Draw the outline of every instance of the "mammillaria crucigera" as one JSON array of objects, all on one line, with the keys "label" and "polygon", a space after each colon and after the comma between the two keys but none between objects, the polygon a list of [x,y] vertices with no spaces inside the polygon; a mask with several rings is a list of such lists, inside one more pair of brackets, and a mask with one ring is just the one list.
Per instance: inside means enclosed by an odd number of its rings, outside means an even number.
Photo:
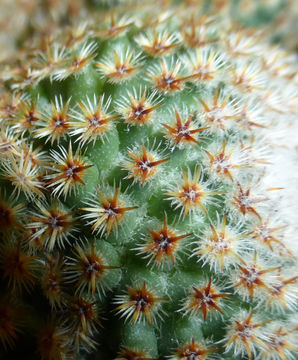
[{"label": "mammillaria crucigera", "polygon": [[31,24],[19,41],[24,47],[10,50],[11,59],[2,61],[0,71],[0,357],[49,360],[88,359],[143,360],[156,359],[187,360],[218,359],[295,360],[297,352],[297,182],[297,111],[298,98],[297,56],[272,43],[272,26],[253,28],[249,24],[260,25],[262,15],[270,22],[283,5],[283,1],[265,1],[258,7],[254,1],[105,1],[95,0],[71,6],[69,1],[49,4],[49,15],[31,6]]}]

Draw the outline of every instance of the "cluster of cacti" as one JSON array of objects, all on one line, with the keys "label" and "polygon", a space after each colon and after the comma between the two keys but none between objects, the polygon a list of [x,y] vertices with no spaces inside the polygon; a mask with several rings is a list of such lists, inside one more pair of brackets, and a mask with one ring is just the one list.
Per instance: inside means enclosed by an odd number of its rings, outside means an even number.
[{"label": "cluster of cacti", "polygon": [[103,13],[94,11],[73,25],[52,30],[49,37],[37,37],[28,48],[18,53],[19,60],[1,68],[0,127],[0,347],[0,357],[49,360],[88,359],[146,360],[167,358],[172,360],[227,359],[292,360],[297,352],[297,326],[295,313],[297,302],[297,261],[294,244],[297,228],[295,217],[295,174],[283,174],[284,168],[293,165],[290,140],[297,118],[297,69],[295,57],[272,45],[260,31],[241,27],[232,20],[235,9],[228,1],[203,2],[183,1],[171,6],[165,2],[121,1],[121,7]]}]

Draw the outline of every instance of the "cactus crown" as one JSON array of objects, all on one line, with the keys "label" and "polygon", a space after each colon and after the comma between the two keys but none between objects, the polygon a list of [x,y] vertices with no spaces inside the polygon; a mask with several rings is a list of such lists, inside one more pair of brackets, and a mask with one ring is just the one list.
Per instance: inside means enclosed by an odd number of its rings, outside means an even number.
[{"label": "cactus crown", "polygon": [[[4,348],[3,356],[15,356],[18,347],[24,348],[24,354],[43,359],[182,359],[295,359],[297,327],[293,320],[297,299],[294,238],[297,225],[291,211],[291,182],[280,174],[279,161],[291,167],[291,156],[287,157],[280,134],[288,134],[297,115],[297,69],[292,56],[270,42],[264,31],[240,26],[233,17],[239,4],[220,1],[199,4],[195,1],[184,1],[170,6],[167,1],[156,2],[134,1],[103,12],[88,13],[88,23],[79,21],[83,14],[65,28],[52,30],[51,37],[36,36],[14,63],[1,70],[0,132],[0,274],[3,291],[0,298],[0,341]],[[108,5],[98,2],[101,9]]]}]

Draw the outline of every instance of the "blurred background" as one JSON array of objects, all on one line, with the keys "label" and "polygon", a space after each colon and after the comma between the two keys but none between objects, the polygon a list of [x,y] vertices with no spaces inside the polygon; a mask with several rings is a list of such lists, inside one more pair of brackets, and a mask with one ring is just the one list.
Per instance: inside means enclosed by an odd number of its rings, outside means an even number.
[{"label": "blurred background", "polygon": [[[142,2],[142,0],[30,0],[0,0],[0,61],[7,61],[14,56],[15,50],[27,45],[37,36],[51,36],[51,34],[56,28],[81,21],[88,21],[88,14],[90,11],[94,12],[94,7],[98,11],[116,6],[127,6]],[[184,1],[193,4],[205,3],[204,6],[215,6],[218,11],[226,11],[228,6],[232,15],[238,23],[254,27],[267,27],[267,31],[272,36],[272,41],[282,43],[282,46],[291,51],[298,51],[298,7],[297,0],[194,0],[161,0],[157,2],[165,4],[171,2],[178,3]]]}]

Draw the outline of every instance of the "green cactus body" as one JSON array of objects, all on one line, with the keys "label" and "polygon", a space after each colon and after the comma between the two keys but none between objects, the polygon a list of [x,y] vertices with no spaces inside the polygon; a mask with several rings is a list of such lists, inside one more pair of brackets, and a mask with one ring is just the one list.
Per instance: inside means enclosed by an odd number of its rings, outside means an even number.
[{"label": "green cactus body", "polygon": [[297,298],[296,256],[293,244],[295,223],[287,214],[288,190],[278,183],[274,166],[279,134],[292,126],[297,115],[297,76],[293,57],[270,44],[258,31],[237,26],[233,21],[234,7],[230,8],[227,2],[215,2],[206,6],[187,1],[173,5],[145,2],[122,5],[110,12],[88,13],[93,22],[55,31],[45,43],[39,37],[23,57],[21,67],[11,65],[4,78],[0,109],[1,132],[0,137],[1,190],[0,197],[0,274],[1,287],[0,310],[0,343],[5,349],[0,354],[5,360],[17,355],[20,350],[26,359],[183,359],[260,359],[264,360],[295,359],[297,326],[294,321]]}]

